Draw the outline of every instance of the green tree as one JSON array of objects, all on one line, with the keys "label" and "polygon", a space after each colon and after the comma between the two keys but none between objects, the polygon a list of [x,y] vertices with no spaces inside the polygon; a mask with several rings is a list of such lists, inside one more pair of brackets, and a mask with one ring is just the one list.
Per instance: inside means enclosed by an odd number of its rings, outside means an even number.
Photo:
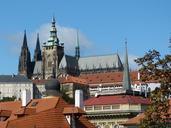
[{"label": "green tree", "polygon": [[0,101],[0,102],[13,101],[17,98],[14,96],[12,97],[3,97]]},{"label": "green tree", "polygon": [[69,94],[67,94],[68,90],[64,88],[62,88],[61,93],[62,97],[67,103],[72,104],[74,103],[74,99],[70,97],[69,98]]},{"label": "green tree", "polygon": [[171,91],[170,86],[171,88],[171,55],[166,55],[165,57],[161,58],[161,56],[159,52],[155,50],[151,50],[145,54],[144,57],[136,59],[135,62],[137,62],[140,67],[141,80],[145,82],[148,81],[154,81],[160,83],[160,88],[156,88],[151,94],[150,96],[151,104],[148,108],[145,113],[145,118],[141,121],[140,128],[166,128],[167,126],[167,122],[166,118],[168,117],[169,103],[168,101],[169,95]]}]

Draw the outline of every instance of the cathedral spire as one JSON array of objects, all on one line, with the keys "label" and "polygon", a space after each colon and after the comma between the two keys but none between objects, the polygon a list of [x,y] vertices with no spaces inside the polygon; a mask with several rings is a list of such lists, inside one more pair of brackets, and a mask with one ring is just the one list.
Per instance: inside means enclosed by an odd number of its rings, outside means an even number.
[{"label": "cathedral spire", "polygon": [[26,29],[24,32],[23,46],[22,44],[21,51],[19,61],[18,68],[18,72],[20,75],[24,75],[28,77],[29,79],[31,75],[31,68],[30,70],[31,66],[31,61],[29,48],[28,48],[27,44]]},{"label": "cathedral spire", "polygon": [[42,60],[41,54],[40,43],[39,38],[39,34],[37,34],[36,49],[35,47],[34,56],[34,60],[35,62],[38,61]]},{"label": "cathedral spire", "polygon": [[125,90],[130,91],[131,90],[131,86],[130,77],[129,70],[128,57],[127,45],[127,41],[125,41],[125,52],[124,65],[123,79],[123,85],[124,89],[127,89]]},{"label": "cathedral spire", "polygon": [[37,38],[36,45],[36,49],[34,50],[40,51],[40,44],[39,37],[39,33],[37,33]]},{"label": "cathedral spire", "polygon": [[27,46],[28,48],[27,43],[26,30],[24,30],[24,35],[23,44],[22,48],[27,48]]},{"label": "cathedral spire", "polygon": [[77,29],[77,31],[76,40],[77,44],[75,48],[75,56],[78,60],[80,57],[80,53],[79,40],[79,34]]}]

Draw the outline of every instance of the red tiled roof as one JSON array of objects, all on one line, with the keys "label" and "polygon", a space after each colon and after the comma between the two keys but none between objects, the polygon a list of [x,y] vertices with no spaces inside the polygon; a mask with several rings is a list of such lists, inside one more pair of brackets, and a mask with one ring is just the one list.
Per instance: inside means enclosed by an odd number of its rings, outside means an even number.
[{"label": "red tiled roof", "polygon": [[67,114],[65,115],[70,114],[85,114],[85,112],[81,109],[77,107],[65,107],[63,111],[63,114]]},{"label": "red tiled roof", "polygon": [[15,111],[21,107],[21,101],[11,101],[7,102],[0,102],[0,110],[9,110],[14,112]]},{"label": "red tiled roof", "polygon": [[138,96],[124,95],[115,95],[111,96],[104,96],[94,97],[90,98],[84,102],[85,107],[86,106],[93,105],[105,105],[120,104],[129,104],[127,103],[132,104],[150,104],[150,100],[149,99]]},{"label": "red tiled roof", "polygon": [[[89,84],[93,84],[108,83],[116,83],[121,84],[123,80],[123,72],[105,72],[107,73],[103,73],[87,74],[82,74],[78,77],[86,80],[87,80],[88,85]],[[131,77],[131,80],[135,82],[136,81],[138,81],[138,73],[139,72],[135,71],[130,73]]]},{"label": "red tiled roof", "polygon": [[76,83],[84,85],[87,85],[88,84],[86,80],[79,77],[69,76],[65,76],[67,77],[60,77],[59,80],[61,84],[68,83]]},{"label": "red tiled roof", "polygon": [[145,116],[144,113],[141,113],[139,114],[135,117],[130,119],[124,123],[122,124],[127,126],[131,125],[135,125],[140,124],[140,122],[144,117]]},{"label": "red tiled roof", "polygon": [[5,116],[10,117],[5,121],[0,121],[0,128],[5,128],[8,122],[9,121],[17,118],[14,116],[14,113],[21,108],[21,102],[19,101],[11,101],[9,102],[0,102],[0,116],[2,116],[7,115]]},{"label": "red tiled roof", "polygon": [[[71,76],[68,76],[64,77],[60,77],[59,80],[61,84],[70,83],[75,83],[83,85],[87,85],[88,84],[86,80],[78,77]],[[31,81],[33,82],[33,83],[37,85],[39,84],[43,84],[46,85],[44,84],[48,81],[44,79],[38,80],[40,79],[36,79]]]},{"label": "red tiled roof", "polygon": [[54,98],[50,98],[36,99],[32,99],[28,105],[27,104],[27,108],[36,108],[36,111],[37,113],[43,111],[50,109],[55,108],[56,104],[58,104],[60,98],[58,97],[52,97]]},{"label": "red tiled roof", "polygon": [[[33,113],[29,115],[25,116],[9,121],[8,124],[7,128],[14,128],[12,127],[19,128],[32,128],[36,127],[41,128],[70,128],[70,126],[67,121],[64,112],[63,114],[64,108],[71,108],[71,105],[67,104],[62,98],[58,97],[54,98],[38,99],[36,99],[32,100],[26,107],[26,109],[34,108],[36,109],[36,113]],[[80,128],[95,128],[94,125],[89,122],[85,117],[81,116],[76,122],[77,127]],[[74,111],[79,113],[82,111],[75,108],[79,111]],[[66,112],[68,112],[67,110]]]},{"label": "red tiled roof", "polygon": [[0,116],[3,116],[10,117],[10,116],[12,112],[11,110],[0,110]]}]

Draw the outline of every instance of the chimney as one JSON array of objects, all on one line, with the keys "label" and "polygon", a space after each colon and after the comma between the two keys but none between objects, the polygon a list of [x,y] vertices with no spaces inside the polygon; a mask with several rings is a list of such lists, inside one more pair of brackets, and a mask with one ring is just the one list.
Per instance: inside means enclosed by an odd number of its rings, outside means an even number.
[{"label": "chimney", "polygon": [[83,91],[81,90],[75,90],[75,107],[79,107],[83,109]]},{"label": "chimney", "polygon": [[140,72],[138,72],[138,80],[140,80]]},{"label": "chimney", "polygon": [[25,90],[22,91],[22,97],[21,95],[22,102],[22,106],[25,107],[31,99],[31,92],[30,91],[25,89]]}]

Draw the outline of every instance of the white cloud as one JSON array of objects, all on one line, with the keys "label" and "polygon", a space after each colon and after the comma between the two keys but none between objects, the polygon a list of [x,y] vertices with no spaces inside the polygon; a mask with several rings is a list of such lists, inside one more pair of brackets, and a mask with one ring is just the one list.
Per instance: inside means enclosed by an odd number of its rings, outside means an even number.
[{"label": "white cloud", "polygon": [[[70,53],[74,53],[75,48],[76,44],[76,37],[77,29],[73,28],[66,27],[64,26],[60,26],[58,23],[57,26],[57,34],[60,41],[60,43],[64,43],[65,51],[66,52],[72,54]],[[42,43],[46,42],[48,40],[49,36],[50,26],[52,24],[44,24],[42,25],[36,30],[30,34],[30,38],[28,38],[28,42],[32,42],[30,44],[32,48],[35,48],[36,38],[37,33],[39,33],[40,41]],[[81,50],[86,50],[90,48],[92,43],[89,40],[83,33],[79,31],[79,39]]]},{"label": "white cloud", "polygon": [[[57,34],[60,41],[60,43],[64,43],[65,52],[69,54],[74,54],[75,50],[76,43],[77,29],[75,28],[68,27],[62,26],[58,24],[56,26],[57,30]],[[31,51],[34,51],[36,44],[37,33],[39,33],[39,37],[40,39],[41,45],[48,40],[50,34],[50,30],[51,24],[47,23],[42,25],[41,26],[32,32],[27,32],[27,39],[28,45]],[[19,54],[21,49],[20,49],[22,45],[24,33],[24,30],[23,32],[19,32],[14,34],[10,34],[2,37],[3,38],[12,44],[10,46],[11,52],[13,52]],[[91,41],[80,31],[79,32],[79,39],[81,50],[81,52],[83,52],[89,49],[91,49],[92,45]]]}]

